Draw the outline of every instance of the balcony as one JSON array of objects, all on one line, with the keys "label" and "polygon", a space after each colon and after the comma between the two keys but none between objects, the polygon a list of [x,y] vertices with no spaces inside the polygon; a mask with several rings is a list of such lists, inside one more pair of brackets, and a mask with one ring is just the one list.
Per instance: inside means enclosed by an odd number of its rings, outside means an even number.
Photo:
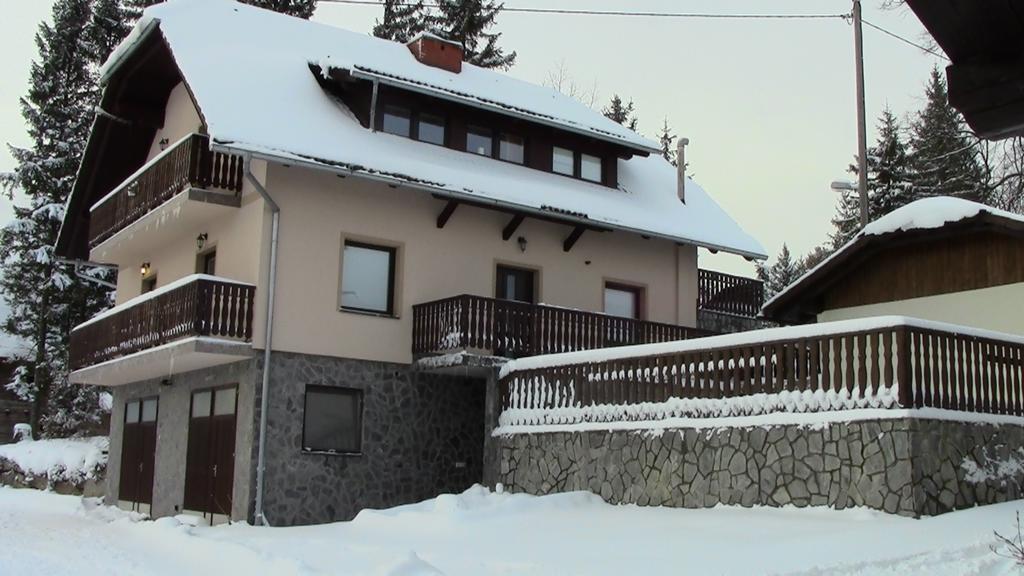
[{"label": "balcony", "polygon": [[474,355],[510,358],[638,344],[680,340],[706,336],[710,333],[694,328],[613,316],[593,312],[468,295],[454,297],[413,306],[413,356],[419,358],[465,352]]},{"label": "balcony", "polygon": [[71,382],[111,386],[238,361],[250,356],[253,321],[255,286],[206,275],[193,275],[133,299],[100,314],[72,330],[70,337]]},{"label": "balcony", "polygon": [[[89,227],[89,249],[105,251],[116,250],[116,237],[122,232],[142,224],[152,224],[152,228],[161,228],[160,224],[171,214],[177,223],[186,220],[194,222],[216,216],[218,210],[233,209],[239,206],[243,180],[243,164],[242,157],[211,151],[208,136],[192,134],[168,148],[149,162],[91,208]],[[162,218],[156,213],[167,207]],[[174,206],[169,206],[176,197],[180,201]],[[116,258],[116,255],[107,254],[106,259]],[[166,230],[177,226],[161,226]],[[165,240],[154,240],[158,245]]]},{"label": "balcony", "polygon": [[703,269],[698,269],[698,309],[750,318],[757,317],[764,303],[764,291],[762,282],[752,278],[732,275]]}]

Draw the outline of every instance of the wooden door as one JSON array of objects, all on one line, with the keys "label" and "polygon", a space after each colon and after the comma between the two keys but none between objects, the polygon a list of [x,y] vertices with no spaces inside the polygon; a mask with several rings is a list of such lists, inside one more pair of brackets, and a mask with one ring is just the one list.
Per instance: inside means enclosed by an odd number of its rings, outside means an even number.
[{"label": "wooden door", "polygon": [[236,411],[237,387],[232,387],[197,391],[192,395],[187,452],[185,495],[185,508],[206,513],[227,515],[231,514],[235,447]]},{"label": "wooden door", "polygon": [[126,403],[125,407],[119,487],[119,499],[137,504],[132,509],[138,509],[138,504],[152,504],[155,462],[156,430],[158,411],[158,398],[149,398]]}]

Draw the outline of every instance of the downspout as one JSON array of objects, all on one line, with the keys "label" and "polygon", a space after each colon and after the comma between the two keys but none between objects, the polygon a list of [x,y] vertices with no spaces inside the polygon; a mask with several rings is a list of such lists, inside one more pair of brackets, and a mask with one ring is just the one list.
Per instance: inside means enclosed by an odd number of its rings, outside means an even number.
[{"label": "downspout", "polygon": [[272,333],[275,296],[277,256],[280,208],[251,171],[252,154],[247,153],[244,157],[244,176],[253,186],[272,210],[272,227],[270,243],[270,259],[266,283],[268,288],[266,311],[263,367],[262,374],[259,430],[254,518],[256,525],[267,525],[263,509],[265,457],[265,442],[266,438]]},{"label": "downspout", "polygon": [[372,91],[369,122],[371,132],[376,132],[376,116],[378,96],[379,80],[375,78],[372,84]]}]

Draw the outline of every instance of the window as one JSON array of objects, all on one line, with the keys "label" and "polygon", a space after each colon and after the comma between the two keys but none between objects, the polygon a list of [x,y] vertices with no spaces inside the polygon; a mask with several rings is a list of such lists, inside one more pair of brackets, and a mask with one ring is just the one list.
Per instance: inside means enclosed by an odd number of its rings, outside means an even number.
[{"label": "window", "polygon": [[445,145],[445,122],[443,117],[431,114],[421,113],[419,116],[417,126],[417,139],[421,141],[439,145]]},{"label": "window", "polygon": [[411,137],[411,115],[408,109],[402,107],[389,105],[384,107],[384,111],[382,121],[382,130],[387,133],[407,137]]},{"label": "window", "polygon": [[641,288],[613,283],[606,283],[604,293],[604,309],[605,313],[610,315],[629,318],[641,319]]},{"label": "window", "polygon": [[499,143],[499,159],[520,164],[524,164],[524,157],[525,143],[523,138],[519,136],[508,134],[502,134]]},{"label": "window", "polygon": [[581,154],[581,178],[594,182],[600,183],[602,180],[602,163],[600,158],[598,157],[585,154]]},{"label": "window", "polygon": [[565,148],[553,147],[552,170],[556,173],[570,176],[574,175],[574,152]]},{"label": "window", "polygon": [[379,246],[346,240],[344,244],[340,303],[343,309],[393,315],[394,309],[394,292],[396,249],[392,247]]},{"label": "window", "polygon": [[497,269],[496,288],[496,298],[531,303],[535,303],[535,274],[534,270],[522,269],[499,265]]},{"label": "window", "polygon": [[357,454],[361,452],[361,442],[363,399],[363,392],[357,389],[307,385],[306,390],[303,429],[303,442],[302,447],[304,451],[349,454]]},{"label": "window", "polygon": [[471,126],[467,130],[466,151],[489,157],[493,156],[493,138],[489,129]]}]

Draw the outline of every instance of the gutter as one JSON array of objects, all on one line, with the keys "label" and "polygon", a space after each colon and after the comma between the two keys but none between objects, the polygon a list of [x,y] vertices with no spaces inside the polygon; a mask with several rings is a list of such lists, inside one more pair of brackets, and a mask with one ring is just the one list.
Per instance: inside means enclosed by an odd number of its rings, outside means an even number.
[{"label": "gutter", "polygon": [[720,251],[740,256],[750,260],[766,260],[768,255],[723,246],[708,242],[668,235],[575,216],[568,214],[552,212],[529,206],[508,203],[472,194],[464,193],[436,186],[334,166],[302,158],[249,150],[229,145],[214,143],[210,147],[215,151],[229,154],[250,156],[258,159],[276,163],[303,167],[339,175],[352,176],[395,186],[403,186],[427,192],[442,198],[480,204],[492,204],[497,207],[516,210],[536,217],[549,218],[556,217],[569,225],[576,224],[591,227],[603,227],[648,237],[653,237],[678,243],[695,245],[713,251]]},{"label": "gutter", "polygon": [[275,297],[280,208],[251,171],[252,155],[247,153],[243,156],[244,175],[272,210],[272,228],[270,242],[270,259],[266,282],[268,288],[264,340],[264,353],[261,388],[260,419],[259,428],[254,519],[257,526],[268,525],[263,510],[265,459],[265,445],[267,426],[268,399],[273,321]]}]

